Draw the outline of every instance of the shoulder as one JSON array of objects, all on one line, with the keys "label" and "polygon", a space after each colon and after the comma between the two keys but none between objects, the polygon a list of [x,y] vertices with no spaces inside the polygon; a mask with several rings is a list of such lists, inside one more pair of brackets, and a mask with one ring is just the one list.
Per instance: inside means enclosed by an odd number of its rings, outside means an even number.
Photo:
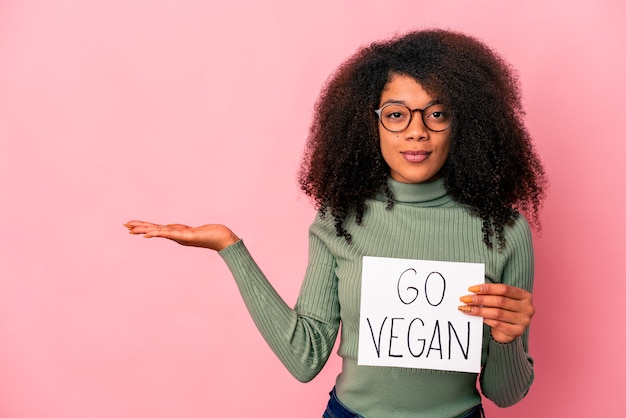
[{"label": "shoulder", "polygon": [[521,214],[515,219],[514,223],[506,227],[504,232],[506,241],[504,249],[501,254],[509,263],[513,260],[526,260],[526,262],[530,262],[534,257],[534,253],[532,236],[532,232],[529,223],[525,217]]},{"label": "shoulder", "polygon": [[507,226],[505,229],[505,234],[507,242],[511,241],[515,243],[525,243],[532,240],[532,234],[529,222],[522,214],[518,214],[512,225]]},{"label": "shoulder", "polygon": [[335,221],[333,216],[329,212],[323,213],[318,210],[313,221],[309,228],[309,235],[318,237],[325,241],[330,238],[335,237],[336,235]]}]

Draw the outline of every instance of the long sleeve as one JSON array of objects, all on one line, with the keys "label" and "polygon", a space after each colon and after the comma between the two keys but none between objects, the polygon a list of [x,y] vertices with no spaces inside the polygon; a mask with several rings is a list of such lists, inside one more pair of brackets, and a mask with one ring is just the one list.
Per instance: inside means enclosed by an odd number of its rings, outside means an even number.
[{"label": "long sleeve", "polygon": [[253,259],[242,241],[236,243],[224,249],[220,253],[233,275],[246,305],[257,327],[270,347],[295,378],[303,382],[309,381],[317,375],[326,362],[334,345],[339,327],[339,306],[336,281],[334,274],[334,259],[326,247],[315,236],[311,235],[309,250],[309,264],[295,308],[291,309],[277,293]]},{"label": "long sleeve", "polygon": [[[533,277],[533,252],[529,226],[522,217],[505,231],[507,246],[502,252],[483,244],[482,220],[454,201],[447,193],[442,179],[426,184],[408,184],[389,181],[396,204],[389,211],[386,195],[367,201],[368,209],[359,225],[353,215],[346,217],[345,226],[352,235],[352,243],[337,235],[333,217],[318,215],[309,229],[309,262],[295,308],[288,306],[272,287],[240,240],[220,252],[232,273],[251,315],[264,338],[289,371],[300,381],[310,381],[325,364],[333,348],[341,323],[341,339],[337,353],[342,359],[342,369],[335,382],[337,396],[349,407],[364,416],[375,418],[440,417],[458,416],[479,403],[482,399],[476,386],[477,373],[396,367],[379,367],[359,365],[358,351],[361,311],[361,281],[364,256],[462,262],[484,263],[486,279],[532,290]],[[512,405],[524,397],[533,379],[533,365],[528,353],[528,333],[509,344],[499,344],[492,340],[487,327],[483,341],[482,370],[480,380],[482,392],[500,406]]]},{"label": "long sleeve", "polygon": [[[480,376],[481,388],[485,396],[501,407],[511,406],[524,398],[528,391],[534,379],[533,361],[528,352],[528,343],[529,331],[528,327],[522,336],[507,344],[501,344],[491,338],[489,329],[487,326],[485,330],[488,336],[486,339],[488,354]],[[520,217],[514,226],[506,231],[506,238],[505,263],[502,273],[502,282],[532,292],[534,272],[532,239],[529,226],[525,219]]]}]

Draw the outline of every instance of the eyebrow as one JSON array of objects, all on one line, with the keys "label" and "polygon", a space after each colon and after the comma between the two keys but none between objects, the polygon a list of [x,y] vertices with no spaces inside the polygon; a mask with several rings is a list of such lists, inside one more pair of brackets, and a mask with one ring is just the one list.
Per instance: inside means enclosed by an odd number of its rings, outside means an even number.
[{"label": "eyebrow", "polygon": [[[389,99],[380,104],[381,109],[384,105],[391,104],[401,104],[410,108],[406,102],[406,101],[403,100]],[[434,104],[436,104],[439,102],[436,100],[432,100],[423,107],[421,109],[424,109]],[[416,109],[420,109],[421,108],[418,108]]]}]

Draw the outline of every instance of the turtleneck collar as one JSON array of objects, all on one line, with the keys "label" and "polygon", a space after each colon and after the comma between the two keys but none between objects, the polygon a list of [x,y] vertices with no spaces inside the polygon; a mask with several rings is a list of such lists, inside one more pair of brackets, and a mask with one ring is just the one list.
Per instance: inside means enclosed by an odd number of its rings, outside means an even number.
[{"label": "turtleneck collar", "polygon": [[[388,184],[393,196],[394,200],[397,204],[402,204],[421,207],[427,207],[450,206],[453,200],[447,193],[442,179],[438,179],[431,182],[416,184],[403,183],[396,181],[388,177]],[[386,201],[386,197],[382,194],[379,194],[376,199]]]}]

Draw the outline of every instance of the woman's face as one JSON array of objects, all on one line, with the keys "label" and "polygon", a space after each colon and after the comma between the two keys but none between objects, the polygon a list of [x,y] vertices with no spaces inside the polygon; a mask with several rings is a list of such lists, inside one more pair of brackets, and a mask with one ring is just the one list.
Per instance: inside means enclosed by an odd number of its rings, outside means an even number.
[{"label": "woman's face", "polygon": [[[422,183],[432,181],[438,178],[441,169],[448,158],[451,128],[438,132],[430,131],[424,124],[420,112],[414,112],[409,126],[403,132],[390,132],[379,122],[380,145],[383,157],[390,169],[390,177],[398,182],[409,183]],[[423,109],[436,101],[428,94],[416,80],[411,77],[403,75],[394,75],[384,88],[381,97],[380,108],[389,103],[397,103],[406,105],[410,109]]]}]

